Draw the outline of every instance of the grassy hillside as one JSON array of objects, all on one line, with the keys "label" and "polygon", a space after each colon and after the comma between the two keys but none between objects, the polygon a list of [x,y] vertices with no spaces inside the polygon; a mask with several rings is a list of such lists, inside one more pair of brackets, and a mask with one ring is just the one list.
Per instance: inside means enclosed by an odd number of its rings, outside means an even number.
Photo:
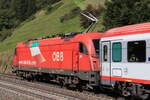
[{"label": "grassy hillside", "polygon": [[13,49],[17,42],[24,41],[29,39],[36,38],[52,34],[60,33],[64,33],[78,31],[82,31],[82,30],[79,25],[79,21],[78,17],[76,17],[63,23],[60,22],[59,18],[65,14],[70,12],[73,8],[77,7],[73,0],[64,0],[54,5],[53,6],[55,10],[51,10],[53,11],[49,13],[51,14],[45,14],[43,10],[38,12],[36,15],[36,18],[34,20],[27,22],[29,21],[24,22],[21,26],[14,30],[13,35],[4,41],[5,42],[0,43],[1,47],[0,46],[0,51],[4,51],[6,50]]},{"label": "grassy hillside", "polygon": [[35,18],[36,17],[34,20],[23,22],[19,27],[15,29],[12,36],[8,38],[0,44],[0,52],[7,51],[12,51],[17,43],[21,41],[25,41],[29,39],[42,37],[43,36],[51,35],[53,34],[60,33],[77,32],[82,31],[84,30],[80,27],[80,23],[79,16],[73,17],[73,18],[62,23],[60,21],[60,17],[64,16],[66,14],[70,13],[72,9],[77,8],[75,7],[80,7],[83,9],[89,4],[97,5],[98,4],[103,3],[104,0],[62,0],[62,1],[57,3],[51,6],[53,7],[52,11],[47,14],[45,10],[42,10],[35,14]]}]

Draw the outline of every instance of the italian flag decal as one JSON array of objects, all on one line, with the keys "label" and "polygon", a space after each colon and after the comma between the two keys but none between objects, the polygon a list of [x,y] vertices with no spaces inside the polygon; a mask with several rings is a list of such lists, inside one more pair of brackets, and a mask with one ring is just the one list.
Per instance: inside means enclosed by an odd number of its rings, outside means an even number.
[{"label": "italian flag decal", "polygon": [[31,55],[35,60],[37,65],[42,63],[45,62],[45,59],[42,54],[40,50],[39,45],[41,43],[37,42],[34,42],[30,44],[30,49]]}]

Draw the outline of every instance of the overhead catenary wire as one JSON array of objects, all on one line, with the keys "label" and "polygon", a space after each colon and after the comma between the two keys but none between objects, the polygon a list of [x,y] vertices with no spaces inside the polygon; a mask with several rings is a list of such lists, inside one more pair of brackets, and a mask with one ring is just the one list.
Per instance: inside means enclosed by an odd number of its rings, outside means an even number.
[{"label": "overhead catenary wire", "polygon": [[89,26],[85,31],[84,33],[88,33],[92,28],[93,27],[97,24],[99,20],[93,15],[90,13],[86,11],[82,12],[79,13],[82,15],[88,19],[92,21],[92,22]]}]

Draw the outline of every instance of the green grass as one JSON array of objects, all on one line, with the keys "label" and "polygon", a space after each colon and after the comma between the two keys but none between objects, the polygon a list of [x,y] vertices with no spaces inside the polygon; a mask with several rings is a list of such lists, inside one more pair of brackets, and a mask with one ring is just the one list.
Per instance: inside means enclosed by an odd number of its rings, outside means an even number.
[{"label": "green grass", "polygon": [[88,4],[91,4],[95,7],[103,6],[105,1],[106,0],[74,0],[74,1],[76,4],[77,5],[83,10],[85,10]]}]

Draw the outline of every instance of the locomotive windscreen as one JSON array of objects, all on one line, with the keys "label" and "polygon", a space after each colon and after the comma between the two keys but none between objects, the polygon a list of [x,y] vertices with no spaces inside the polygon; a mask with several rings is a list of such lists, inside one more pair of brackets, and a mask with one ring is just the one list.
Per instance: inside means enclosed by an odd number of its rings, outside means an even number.
[{"label": "locomotive windscreen", "polygon": [[99,39],[94,39],[93,42],[96,53],[97,56],[99,56]]}]

